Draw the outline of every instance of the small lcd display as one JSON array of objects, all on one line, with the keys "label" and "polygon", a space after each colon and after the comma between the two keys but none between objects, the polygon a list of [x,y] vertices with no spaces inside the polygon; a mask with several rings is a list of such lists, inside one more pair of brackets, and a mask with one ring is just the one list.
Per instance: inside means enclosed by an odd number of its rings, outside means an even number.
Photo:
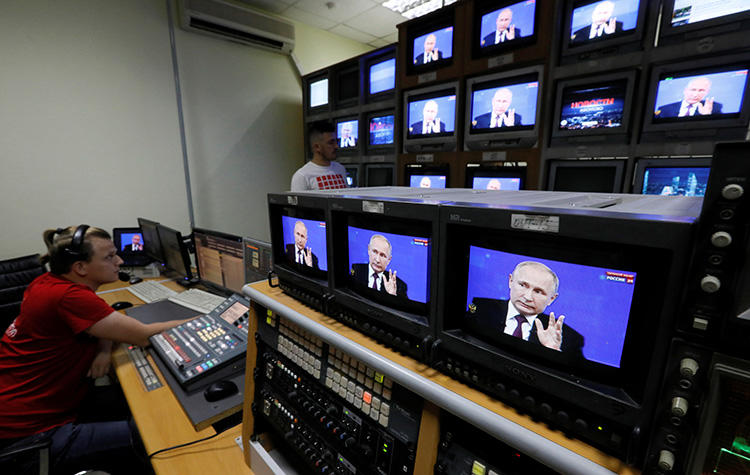
[{"label": "small lcd display", "polygon": [[309,87],[310,89],[310,108],[318,107],[324,105],[328,103],[328,79],[326,78],[310,83]]},{"label": "small lcd display", "polygon": [[533,36],[535,32],[535,16],[536,0],[525,0],[490,12],[482,15],[479,40],[481,48],[507,44],[512,45],[515,40]]},{"label": "small lcd display", "polygon": [[423,303],[429,301],[429,269],[431,242],[429,238],[377,231],[352,226],[348,226],[349,267],[351,277],[358,286],[375,296],[380,295]]},{"label": "small lcd display", "polygon": [[521,182],[521,178],[489,177],[476,176],[473,178],[472,187],[474,189],[489,190],[511,190],[516,191],[520,190]]},{"label": "small lcd display", "polygon": [[631,33],[637,26],[640,0],[605,0],[599,1],[587,2],[574,8],[571,17],[570,30],[571,34],[569,45],[575,47],[617,37]]},{"label": "small lcd display", "polygon": [[407,119],[409,127],[407,136],[410,138],[420,136],[441,135],[452,135],[455,129],[456,94],[443,95],[419,100],[409,101],[408,106]]},{"label": "small lcd display", "polygon": [[235,302],[220,315],[223,320],[230,324],[234,324],[238,320],[245,315],[250,308],[240,302]]},{"label": "small lcd display", "polygon": [[390,145],[394,143],[394,115],[387,115],[369,118],[369,146]]},{"label": "small lcd display", "polygon": [[471,131],[495,131],[506,128],[521,129],[533,128],[536,122],[537,102],[539,90],[539,81],[530,81],[528,82],[511,82],[503,85],[491,84],[476,84],[472,91],[471,108]]},{"label": "small lcd display", "polygon": [[396,61],[394,57],[374,64],[369,67],[369,92],[371,95],[391,90],[395,88],[395,77]]},{"label": "small lcd display", "polygon": [[136,252],[140,252],[144,251],[143,236],[141,233],[137,232],[131,233],[125,232],[120,234],[120,251],[127,253]]},{"label": "small lcd display", "polygon": [[720,18],[750,10],[750,4],[745,0],[675,0],[671,21],[672,27],[698,23],[704,21]]},{"label": "small lcd display", "polygon": [[658,195],[704,196],[706,190],[710,169],[710,167],[650,167],[645,169],[641,194]]},{"label": "small lcd display", "polygon": [[654,121],[684,121],[738,116],[741,109],[747,84],[748,69],[733,69],[702,74],[691,72],[665,74],[660,78],[657,88],[654,115]]},{"label": "small lcd display", "polygon": [[561,352],[572,358],[580,357],[619,369],[620,365],[636,282],[636,273],[628,270],[596,267],[514,254],[476,246],[470,246],[466,309],[463,328],[476,338],[494,341],[509,341],[513,338],[522,339],[531,345]]},{"label": "small lcd display", "polygon": [[421,66],[440,62],[448,59],[452,57],[453,38],[453,27],[451,26],[424,34],[415,38],[413,42],[413,51],[414,55],[413,62],[415,66]]},{"label": "small lcd display", "polygon": [[356,147],[359,141],[358,136],[359,129],[358,120],[354,119],[355,120],[349,120],[337,122],[337,136],[340,148],[343,149]]},{"label": "small lcd display", "polygon": [[608,84],[600,84],[582,87],[566,87],[562,93],[562,104],[559,125],[559,130],[580,130],[604,128],[617,128],[622,126],[627,80],[621,80]]},{"label": "small lcd display", "polygon": [[409,187],[430,188],[446,188],[446,176],[442,175],[411,175]]},{"label": "small lcd display", "polygon": [[301,268],[308,267],[316,270],[327,271],[326,227],[326,223],[323,221],[295,218],[288,216],[282,216],[282,231],[286,258],[288,262]]}]

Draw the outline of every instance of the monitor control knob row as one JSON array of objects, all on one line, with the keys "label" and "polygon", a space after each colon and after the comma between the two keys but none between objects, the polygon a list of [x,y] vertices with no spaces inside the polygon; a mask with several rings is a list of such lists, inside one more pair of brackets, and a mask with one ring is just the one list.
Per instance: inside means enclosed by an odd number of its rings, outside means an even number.
[{"label": "monitor control knob row", "polygon": [[732,236],[728,232],[722,231],[717,231],[711,235],[710,241],[712,245],[718,248],[722,248],[727,247],[732,243]]},{"label": "monitor control knob row", "polygon": [[744,193],[744,189],[741,185],[737,184],[728,184],[723,187],[721,191],[722,197],[729,200],[735,200],[740,198]]}]

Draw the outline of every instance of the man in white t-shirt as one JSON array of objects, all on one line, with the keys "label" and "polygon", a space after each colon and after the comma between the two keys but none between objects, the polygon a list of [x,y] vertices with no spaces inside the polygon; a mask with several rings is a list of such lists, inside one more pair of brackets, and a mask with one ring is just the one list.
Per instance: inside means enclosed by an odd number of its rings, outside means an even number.
[{"label": "man in white t-shirt", "polygon": [[319,190],[347,188],[346,171],[342,165],[335,161],[338,146],[334,126],[329,122],[318,122],[311,124],[309,131],[310,144],[313,154],[313,158],[294,173],[291,182],[291,191]]}]

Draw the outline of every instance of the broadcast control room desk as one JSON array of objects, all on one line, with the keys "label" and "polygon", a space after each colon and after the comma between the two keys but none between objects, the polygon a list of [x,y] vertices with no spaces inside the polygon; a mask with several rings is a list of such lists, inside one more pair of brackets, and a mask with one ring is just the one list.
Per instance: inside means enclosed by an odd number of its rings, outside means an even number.
[{"label": "broadcast control room desk", "polygon": [[[210,425],[202,430],[195,430],[160,371],[149,355],[149,360],[163,386],[150,392],[146,391],[126,351],[119,345],[115,345],[113,352],[113,365],[148,453],[210,436],[216,433]],[[215,474],[252,474],[235,439],[241,432],[241,425],[237,425],[213,439],[190,446],[172,450],[154,456],[151,460],[154,471],[159,475],[177,474],[181,475],[192,474],[198,475]],[[99,295],[110,304],[117,301],[128,301],[137,306],[144,303],[124,288],[127,283],[113,283],[99,288]],[[176,290],[182,290],[175,282],[164,282]]]},{"label": "broadcast control room desk", "polygon": [[[493,399],[421,363],[395,352],[341,323],[314,310],[265,282],[246,285],[243,292],[253,303],[250,322],[255,317],[265,319],[267,315],[256,315],[256,304],[270,312],[288,320],[325,341],[341,349],[429,401],[423,412],[416,455],[414,474],[433,473],[439,442],[439,414],[441,410],[447,410],[525,454],[534,458],[562,473],[590,474],[638,474],[639,471],[581,441],[569,438]],[[247,378],[243,417],[243,441],[252,434],[254,420],[251,412],[253,381]],[[252,352],[249,347],[246,371],[254,366]]]}]

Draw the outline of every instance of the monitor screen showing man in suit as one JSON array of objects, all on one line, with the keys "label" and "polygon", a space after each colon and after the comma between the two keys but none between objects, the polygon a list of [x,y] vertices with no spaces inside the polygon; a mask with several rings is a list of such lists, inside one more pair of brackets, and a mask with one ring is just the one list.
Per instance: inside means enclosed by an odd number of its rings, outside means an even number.
[{"label": "monitor screen showing man in suit", "polygon": [[614,37],[634,31],[637,25],[640,0],[606,0],[591,2],[574,8],[571,16],[570,43],[573,47]]},{"label": "monitor screen showing man in suit", "polygon": [[654,120],[673,119],[677,120],[704,119],[725,116],[729,114],[738,114],[741,110],[747,85],[748,69],[742,69],[726,68],[730,71],[717,71],[704,74],[667,74],[659,80],[656,94]]},{"label": "monitor screen showing man in suit", "polygon": [[538,81],[526,82],[517,82],[498,87],[487,87],[483,84],[479,84],[472,92],[472,112],[471,131],[489,131],[497,129],[514,128],[532,128],[536,120],[539,85]]},{"label": "monitor screen showing man in suit", "polygon": [[425,34],[415,37],[412,44],[413,48],[414,58],[413,62],[415,66],[423,66],[446,60],[452,56],[453,30],[453,26],[429,32]]},{"label": "monitor screen showing man in suit", "polygon": [[288,216],[282,216],[282,232],[284,240],[285,252],[288,262],[304,268],[309,268],[319,271],[327,271],[326,232],[325,222]]},{"label": "monitor screen showing man in suit", "polygon": [[479,43],[481,48],[485,48],[508,43],[512,45],[516,40],[534,35],[535,28],[535,16],[536,0],[525,0],[520,2],[502,7],[482,15],[480,24]]}]

